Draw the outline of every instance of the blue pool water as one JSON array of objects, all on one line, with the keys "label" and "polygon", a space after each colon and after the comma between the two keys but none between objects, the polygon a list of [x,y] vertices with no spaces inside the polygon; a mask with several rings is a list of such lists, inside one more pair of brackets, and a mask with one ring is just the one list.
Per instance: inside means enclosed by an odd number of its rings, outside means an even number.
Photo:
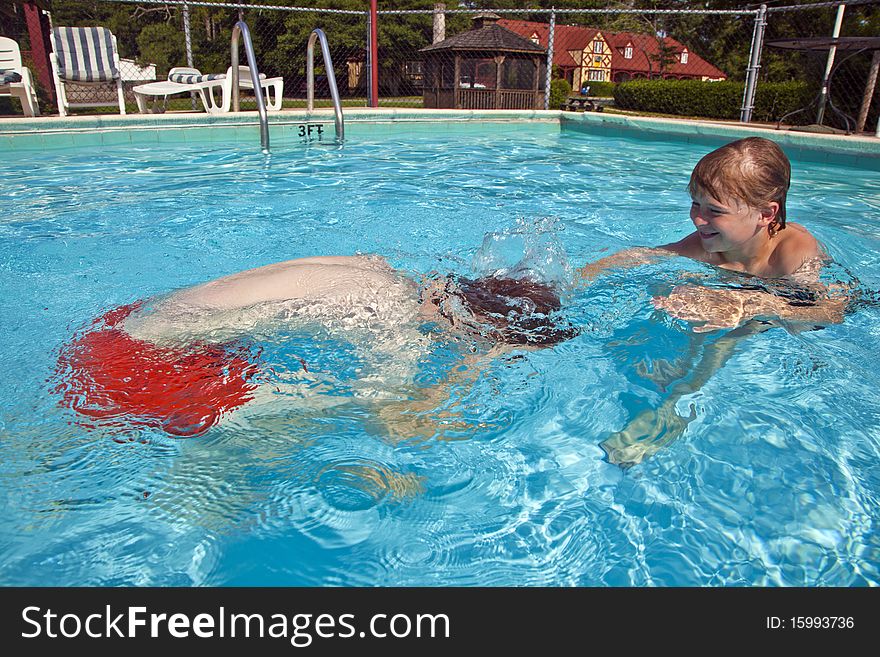
[{"label": "blue pool water", "polygon": [[[111,308],[244,269],[304,255],[379,253],[403,271],[475,273],[528,256],[530,264],[555,277],[622,247],[670,242],[689,231],[687,176],[707,147],[574,133],[551,124],[513,125],[481,135],[444,127],[435,136],[353,136],[342,149],[330,144],[278,146],[267,160],[251,143],[64,150],[4,156],[2,169],[0,378],[0,584],[18,585],[880,585],[880,354],[880,311],[863,303],[841,325],[799,333],[776,328],[736,341],[720,333],[699,337],[653,309],[650,300],[683,281],[717,276],[704,266],[677,259],[617,273],[566,294],[566,317],[582,329],[579,336],[552,348],[498,357],[471,383],[453,386],[434,404],[396,419],[338,389],[312,392],[328,404],[281,391],[232,413],[202,436],[183,440],[148,427],[85,426],[61,402],[55,368],[60,350],[94,318]],[[809,227],[866,292],[880,288],[880,173],[795,160],[788,217]],[[270,386],[308,361],[310,370],[349,383],[369,370],[344,336],[278,327],[257,337]],[[600,444],[635,419],[658,411],[679,436],[628,470],[608,462]],[[417,381],[427,389],[463,362],[468,345],[441,340],[420,360]],[[713,373],[698,365],[715,356],[723,362]],[[675,383],[706,379],[683,393]]]}]

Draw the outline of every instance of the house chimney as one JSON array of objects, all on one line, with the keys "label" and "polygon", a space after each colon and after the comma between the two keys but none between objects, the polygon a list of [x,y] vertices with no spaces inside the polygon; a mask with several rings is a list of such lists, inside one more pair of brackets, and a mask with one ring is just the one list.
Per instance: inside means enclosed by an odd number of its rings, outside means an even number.
[{"label": "house chimney", "polygon": [[438,3],[434,5],[433,24],[433,39],[432,43],[435,44],[445,40],[445,11],[446,5],[443,3]]},{"label": "house chimney", "polygon": [[485,13],[480,13],[472,18],[473,24],[473,29],[479,29],[490,26],[496,23],[500,20],[500,16],[493,13],[487,12]]}]

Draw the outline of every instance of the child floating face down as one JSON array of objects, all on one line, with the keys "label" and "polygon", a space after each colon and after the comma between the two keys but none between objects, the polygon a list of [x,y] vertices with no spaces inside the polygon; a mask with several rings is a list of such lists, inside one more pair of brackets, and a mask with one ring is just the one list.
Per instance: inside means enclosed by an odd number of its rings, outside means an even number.
[{"label": "child floating face down", "polygon": [[585,283],[607,268],[637,266],[662,256],[679,255],[750,276],[762,282],[790,283],[801,286],[801,293],[792,295],[790,286],[777,286],[776,294],[771,292],[774,286],[752,285],[747,288],[711,288],[699,286],[678,286],[668,296],[654,299],[654,305],[675,317],[692,323],[695,332],[735,327],[752,318],[780,319],[820,324],[841,322],[846,301],[819,283],[819,271],[828,259],[815,238],[801,225],[786,221],[786,200],[791,178],[791,164],[781,148],[773,141],[759,137],[750,137],[732,142],[705,155],[693,169],[688,187],[692,201],[689,216],[696,230],[679,241],[654,248],[629,249],[586,265],[577,273]]},{"label": "child floating face down", "polygon": [[[159,298],[111,310],[78,335],[61,352],[58,367],[62,400],[96,425],[157,427],[172,435],[185,437],[203,434],[225,414],[254,400],[260,392],[262,373],[258,356],[239,339],[275,327],[334,327],[347,336],[370,335],[366,357],[385,364],[358,383],[361,396],[394,395],[394,388],[411,382],[429,339],[421,331],[427,322],[435,333],[469,336],[494,354],[509,348],[549,346],[577,334],[573,328],[556,320],[561,300],[551,286],[529,280],[489,277],[472,280],[461,277],[427,277],[421,286],[378,256],[325,256],[290,260],[234,274]],[[304,388],[315,389],[313,373],[303,361],[303,376],[313,379]],[[421,389],[424,406],[438,403]],[[399,422],[400,413],[387,406],[388,416]]]}]

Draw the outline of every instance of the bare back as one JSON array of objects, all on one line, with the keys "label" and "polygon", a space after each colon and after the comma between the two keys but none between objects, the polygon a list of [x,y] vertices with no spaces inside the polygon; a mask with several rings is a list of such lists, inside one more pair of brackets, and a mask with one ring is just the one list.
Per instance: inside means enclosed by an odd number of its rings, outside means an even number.
[{"label": "bare back", "polygon": [[397,273],[383,258],[372,256],[326,256],[291,260],[241,272],[176,292],[154,303],[147,312],[133,315],[125,321],[124,328],[135,337],[152,341],[211,336],[219,340],[281,314],[288,318],[297,315],[304,321],[343,322],[348,328],[379,322],[400,322],[410,317],[418,310],[418,292],[415,282]]}]

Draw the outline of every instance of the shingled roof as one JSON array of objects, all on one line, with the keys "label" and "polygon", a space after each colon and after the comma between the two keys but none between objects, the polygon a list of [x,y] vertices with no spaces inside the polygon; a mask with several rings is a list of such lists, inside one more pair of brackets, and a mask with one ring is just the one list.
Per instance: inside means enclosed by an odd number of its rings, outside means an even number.
[{"label": "shingled roof", "polygon": [[[556,24],[555,44],[553,56],[553,64],[568,68],[580,66],[575,62],[566,46],[570,44],[586,44],[593,40],[599,30],[595,28],[576,26],[569,26]],[[538,39],[538,43],[548,44],[549,40],[549,24],[536,22],[505,19],[501,19],[498,24],[530,40],[533,35]]]},{"label": "shingled roof", "polygon": [[[649,35],[626,32],[613,32],[602,30],[602,34],[611,48],[612,61],[611,66],[612,75],[621,72],[647,75],[658,72],[657,60],[661,54],[658,39]],[[555,28],[553,64],[569,69],[580,66],[571,56],[570,50],[585,49],[600,30],[588,27],[557,24]],[[664,72],[669,75],[723,79],[727,77],[725,73],[693,52],[689,52],[687,64],[681,64],[680,55],[687,47],[670,37],[664,37],[663,44],[679,58],[669,63]],[[543,45],[549,41],[549,24],[508,19],[500,19],[500,25],[527,38],[534,35]],[[625,47],[630,43],[635,46],[631,58],[624,58]]]},{"label": "shingled roof", "polygon": [[522,52],[535,54],[546,53],[546,49],[535,43],[495,23],[498,17],[494,15],[481,15],[483,27],[460,33],[441,42],[422,48],[419,52],[428,52],[452,50],[507,52]]}]

